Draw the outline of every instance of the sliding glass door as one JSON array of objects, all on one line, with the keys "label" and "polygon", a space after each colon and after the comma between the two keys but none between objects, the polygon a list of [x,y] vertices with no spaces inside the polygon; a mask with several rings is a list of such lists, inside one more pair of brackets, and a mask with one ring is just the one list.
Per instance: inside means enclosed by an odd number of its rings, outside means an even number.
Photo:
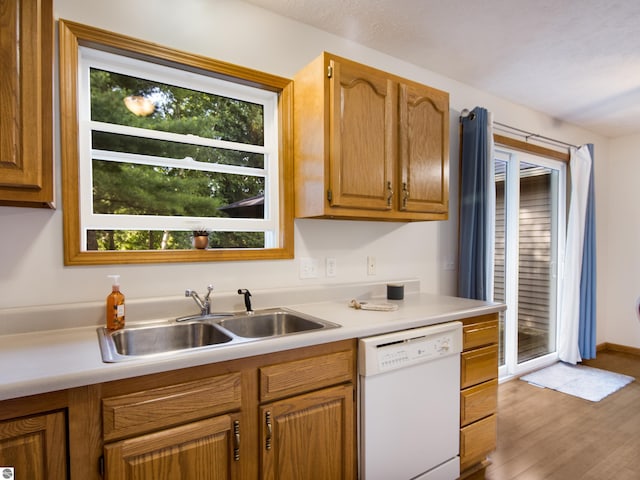
[{"label": "sliding glass door", "polygon": [[518,152],[496,146],[495,165],[496,208],[495,243],[494,299],[507,304],[507,309],[500,318],[500,376],[515,375],[556,359],[558,323],[557,313],[558,297],[558,272],[563,253],[565,216],[565,163],[553,161],[527,153]]}]

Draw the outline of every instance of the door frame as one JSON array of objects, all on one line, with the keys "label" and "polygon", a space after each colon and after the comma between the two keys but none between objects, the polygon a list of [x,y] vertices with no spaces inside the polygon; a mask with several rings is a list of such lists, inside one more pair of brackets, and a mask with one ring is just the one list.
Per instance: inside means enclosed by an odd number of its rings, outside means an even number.
[{"label": "door frame", "polygon": [[[499,365],[499,378],[501,382],[554,363],[558,360],[557,350],[560,319],[556,316],[559,309],[559,286],[562,280],[562,268],[564,264],[564,249],[566,237],[566,220],[567,208],[560,208],[567,205],[567,167],[566,162],[502,145],[495,145],[494,160],[507,161],[505,181],[505,299],[508,308],[504,313],[504,365]],[[557,215],[555,272],[557,281],[554,302],[556,315],[555,336],[556,351],[518,364],[518,267],[520,189],[514,187],[519,185],[521,162],[537,165],[558,171],[558,194],[556,200],[555,211]]]}]

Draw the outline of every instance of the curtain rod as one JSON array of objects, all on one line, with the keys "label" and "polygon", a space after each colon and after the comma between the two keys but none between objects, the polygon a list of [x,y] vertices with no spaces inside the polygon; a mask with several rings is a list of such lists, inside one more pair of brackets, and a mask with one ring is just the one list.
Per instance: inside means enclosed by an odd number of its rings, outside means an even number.
[{"label": "curtain rod", "polygon": [[531,138],[535,139],[543,143],[560,145],[570,147],[578,148],[578,146],[562,141],[558,140],[538,134],[533,133],[514,127],[498,122],[494,121],[493,124],[494,126],[498,126],[498,130],[506,131],[508,132],[513,131],[517,135],[519,135],[525,138],[525,141],[527,141]]},{"label": "curtain rod", "polygon": [[[565,142],[530,132],[495,121],[493,121],[493,125],[498,127],[497,130],[505,131],[525,138],[525,142],[532,138],[542,143],[546,143],[552,145],[561,145],[567,147],[579,148],[578,146]],[[462,109],[460,116],[463,117],[470,117],[472,120],[475,116],[475,114],[467,109]]]}]

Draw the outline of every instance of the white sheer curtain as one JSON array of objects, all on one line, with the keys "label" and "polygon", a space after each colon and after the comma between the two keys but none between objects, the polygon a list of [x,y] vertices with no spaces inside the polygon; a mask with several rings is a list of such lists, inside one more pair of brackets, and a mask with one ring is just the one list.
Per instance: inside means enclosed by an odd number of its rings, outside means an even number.
[{"label": "white sheer curtain", "polygon": [[588,147],[584,145],[578,149],[572,148],[570,162],[571,190],[566,242],[566,251],[561,288],[560,309],[560,329],[558,351],[559,359],[568,363],[575,364],[581,361],[579,345],[580,283],[581,279],[585,222],[592,159]]}]

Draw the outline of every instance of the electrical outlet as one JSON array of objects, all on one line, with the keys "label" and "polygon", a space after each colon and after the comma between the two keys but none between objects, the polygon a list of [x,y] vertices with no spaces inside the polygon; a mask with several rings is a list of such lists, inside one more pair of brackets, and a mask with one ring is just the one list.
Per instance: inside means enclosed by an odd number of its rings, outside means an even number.
[{"label": "electrical outlet", "polygon": [[367,275],[376,275],[376,257],[374,256],[367,256]]},{"label": "electrical outlet", "polygon": [[336,258],[328,257],[325,260],[325,272],[327,277],[334,277],[336,276],[336,272],[337,266]]},{"label": "electrical outlet", "polygon": [[456,263],[454,258],[452,257],[446,257],[443,262],[443,269],[446,271],[455,271],[456,267]]},{"label": "electrical outlet", "polygon": [[299,265],[299,279],[309,279],[318,277],[318,260],[313,258],[301,258]]}]

